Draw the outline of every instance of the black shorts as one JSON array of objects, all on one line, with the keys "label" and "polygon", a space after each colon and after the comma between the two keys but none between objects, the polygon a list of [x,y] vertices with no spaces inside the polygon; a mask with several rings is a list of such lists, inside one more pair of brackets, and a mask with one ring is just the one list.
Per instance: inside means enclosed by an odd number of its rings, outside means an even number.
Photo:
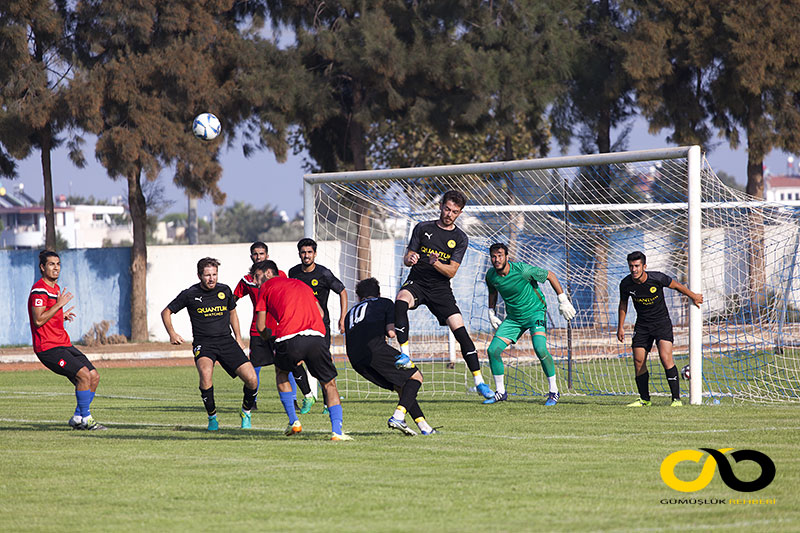
[{"label": "black shorts", "polygon": [[250,351],[249,358],[254,367],[258,367],[272,365],[274,362],[274,350],[272,341],[268,341],[257,335],[253,335],[250,339]]},{"label": "black shorts", "polygon": [[286,340],[275,342],[275,365],[283,371],[290,372],[303,360],[306,364],[308,372],[322,383],[326,383],[332,380],[338,375],[332,360],[330,352],[326,344],[325,338],[321,336],[297,335]]},{"label": "black shorts", "polygon": [[455,314],[460,314],[460,310],[457,305],[449,282],[443,281],[437,281],[431,282],[418,279],[407,279],[400,289],[410,291],[414,299],[414,303],[409,309],[414,309],[421,305],[426,305],[442,326],[446,325],[449,317]]},{"label": "black shorts", "polygon": [[402,387],[419,369],[397,369],[394,364],[396,357],[400,352],[384,342],[377,346],[366,346],[356,354],[352,354],[348,350],[348,357],[354,370],[370,382],[382,388],[395,391],[395,387]]},{"label": "black shorts", "polygon": [[63,346],[61,347],[55,347],[36,354],[38,358],[45,367],[57,374],[65,376],[74,384],[77,382],[76,377],[81,368],[85,367],[89,370],[95,370],[95,368],[85,355],[73,346]]},{"label": "black shorts", "polygon": [[222,338],[206,339],[193,345],[193,350],[195,361],[202,356],[210,359],[214,362],[218,362],[227,373],[233,378],[237,378],[236,371],[242,364],[249,363],[249,359],[233,337],[220,337]]},{"label": "black shorts", "polygon": [[673,327],[671,321],[667,320],[651,325],[644,325],[636,324],[634,327],[634,332],[632,340],[632,348],[644,348],[646,352],[650,351],[653,345],[654,341],[657,342],[661,340],[674,342],[673,333]]}]

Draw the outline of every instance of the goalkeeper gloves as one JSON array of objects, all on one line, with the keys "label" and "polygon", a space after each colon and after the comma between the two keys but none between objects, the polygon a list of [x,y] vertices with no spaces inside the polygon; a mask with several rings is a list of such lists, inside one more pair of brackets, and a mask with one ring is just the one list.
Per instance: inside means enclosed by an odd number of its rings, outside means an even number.
[{"label": "goalkeeper gloves", "polygon": [[489,309],[489,320],[492,326],[496,329],[502,324],[502,320],[498,317],[496,315],[494,310],[493,309]]},{"label": "goalkeeper gloves", "polygon": [[560,314],[567,320],[572,320],[576,315],[576,311],[573,305],[569,301],[568,297],[566,293],[562,293],[558,295],[559,309]]}]

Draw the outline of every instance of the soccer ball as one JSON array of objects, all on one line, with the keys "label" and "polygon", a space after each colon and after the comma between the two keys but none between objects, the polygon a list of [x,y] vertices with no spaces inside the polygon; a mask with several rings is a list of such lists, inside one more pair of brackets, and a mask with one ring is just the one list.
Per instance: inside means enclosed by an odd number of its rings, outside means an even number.
[{"label": "soccer ball", "polygon": [[682,368],[681,373],[682,377],[686,380],[690,379],[690,365],[686,365]]},{"label": "soccer ball", "polygon": [[218,136],[221,131],[221,124],[217,117],[211,113],[200,113],[194,120],[192,126],[193,134],[198,138],[207,141],[212,140]]}]

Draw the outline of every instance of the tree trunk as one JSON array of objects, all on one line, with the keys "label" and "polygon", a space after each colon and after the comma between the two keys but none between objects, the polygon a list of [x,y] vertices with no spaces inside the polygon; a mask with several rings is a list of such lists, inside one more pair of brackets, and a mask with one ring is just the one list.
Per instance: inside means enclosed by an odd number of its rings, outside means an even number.
[{"label": "tree trunk", "polygon": [[[372,276],[371,271],[371,228],[372,224],[370,207],[362,199],[357,199],[355,207],[357,220],[357,241],[356,245],[357,263],[356,269],[359,281]],[[356,120],[351,120],[349,125],[348,140],[353,159],[354,170],[366,170],[366,153],[364,145],[364,138],[365,134],[363,126]],[[353,110],[359,109],[361,102],[361,93],[357,84],[353,86],[354,99]]]},{"label": "tree trunk", "polygon": [[51,161],[52,139],[52,130],[49,122],[39,133],[41,145],[41,162],[43,175],[44,193],[45,235],[45,249],[55,251],[56,249],[56,235],[54,211],[54,203],[52,183],[52,170]]},{"label": "tree trunk", "polygon": [[188,243],[191,245],[195,245],[199,243],[198,237],[199,233],[197,212],[198,204],[198,199],[188,195],[187,229]]},{"label": "tree trunk", "polygon": [[[753,304],[753,311],[756,316],[766,302],[767,295],[765,291],[766,284],[765,261],[765,244],[763,218],[760,208],[754,208],[750,211],[749,220],[750,227],[749,244],[750,249],[748,262],[750,299]],[[746,192],[759,199],[764,199],[763,162],[763,157],[758,154],[756,150],[748,150],[748,159],[747,168],[748,178]]]},{"label": "tree trunk", "polygon": [[137,173],[128,176],[128,194],[129,208],[133,226],[133,245],[131,251],[131,340],[135,342],[143,342],[149,340],[147,320],[146,277],[147,267],[146,231],[147,223],[145,198],[141,186],[141,169]]}]

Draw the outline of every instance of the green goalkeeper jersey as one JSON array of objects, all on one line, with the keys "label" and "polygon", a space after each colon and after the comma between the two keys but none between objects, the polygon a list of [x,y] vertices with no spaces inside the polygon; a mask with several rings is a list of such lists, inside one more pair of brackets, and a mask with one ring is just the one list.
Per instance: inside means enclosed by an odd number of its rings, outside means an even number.
[{"label": "green goalkeeper jersey", "polygon": [[486,273],[485,280],[488,287],[498,292],[505,302],[506,316],[516,320],[523,320],[531,318],[536,312],[546,311],[546,301],[538,284],[547,280],[548,270],[537,267],[521,262],[509,262],[510,269],[508,274],[504,276],[499,275],[493,267]]}]

